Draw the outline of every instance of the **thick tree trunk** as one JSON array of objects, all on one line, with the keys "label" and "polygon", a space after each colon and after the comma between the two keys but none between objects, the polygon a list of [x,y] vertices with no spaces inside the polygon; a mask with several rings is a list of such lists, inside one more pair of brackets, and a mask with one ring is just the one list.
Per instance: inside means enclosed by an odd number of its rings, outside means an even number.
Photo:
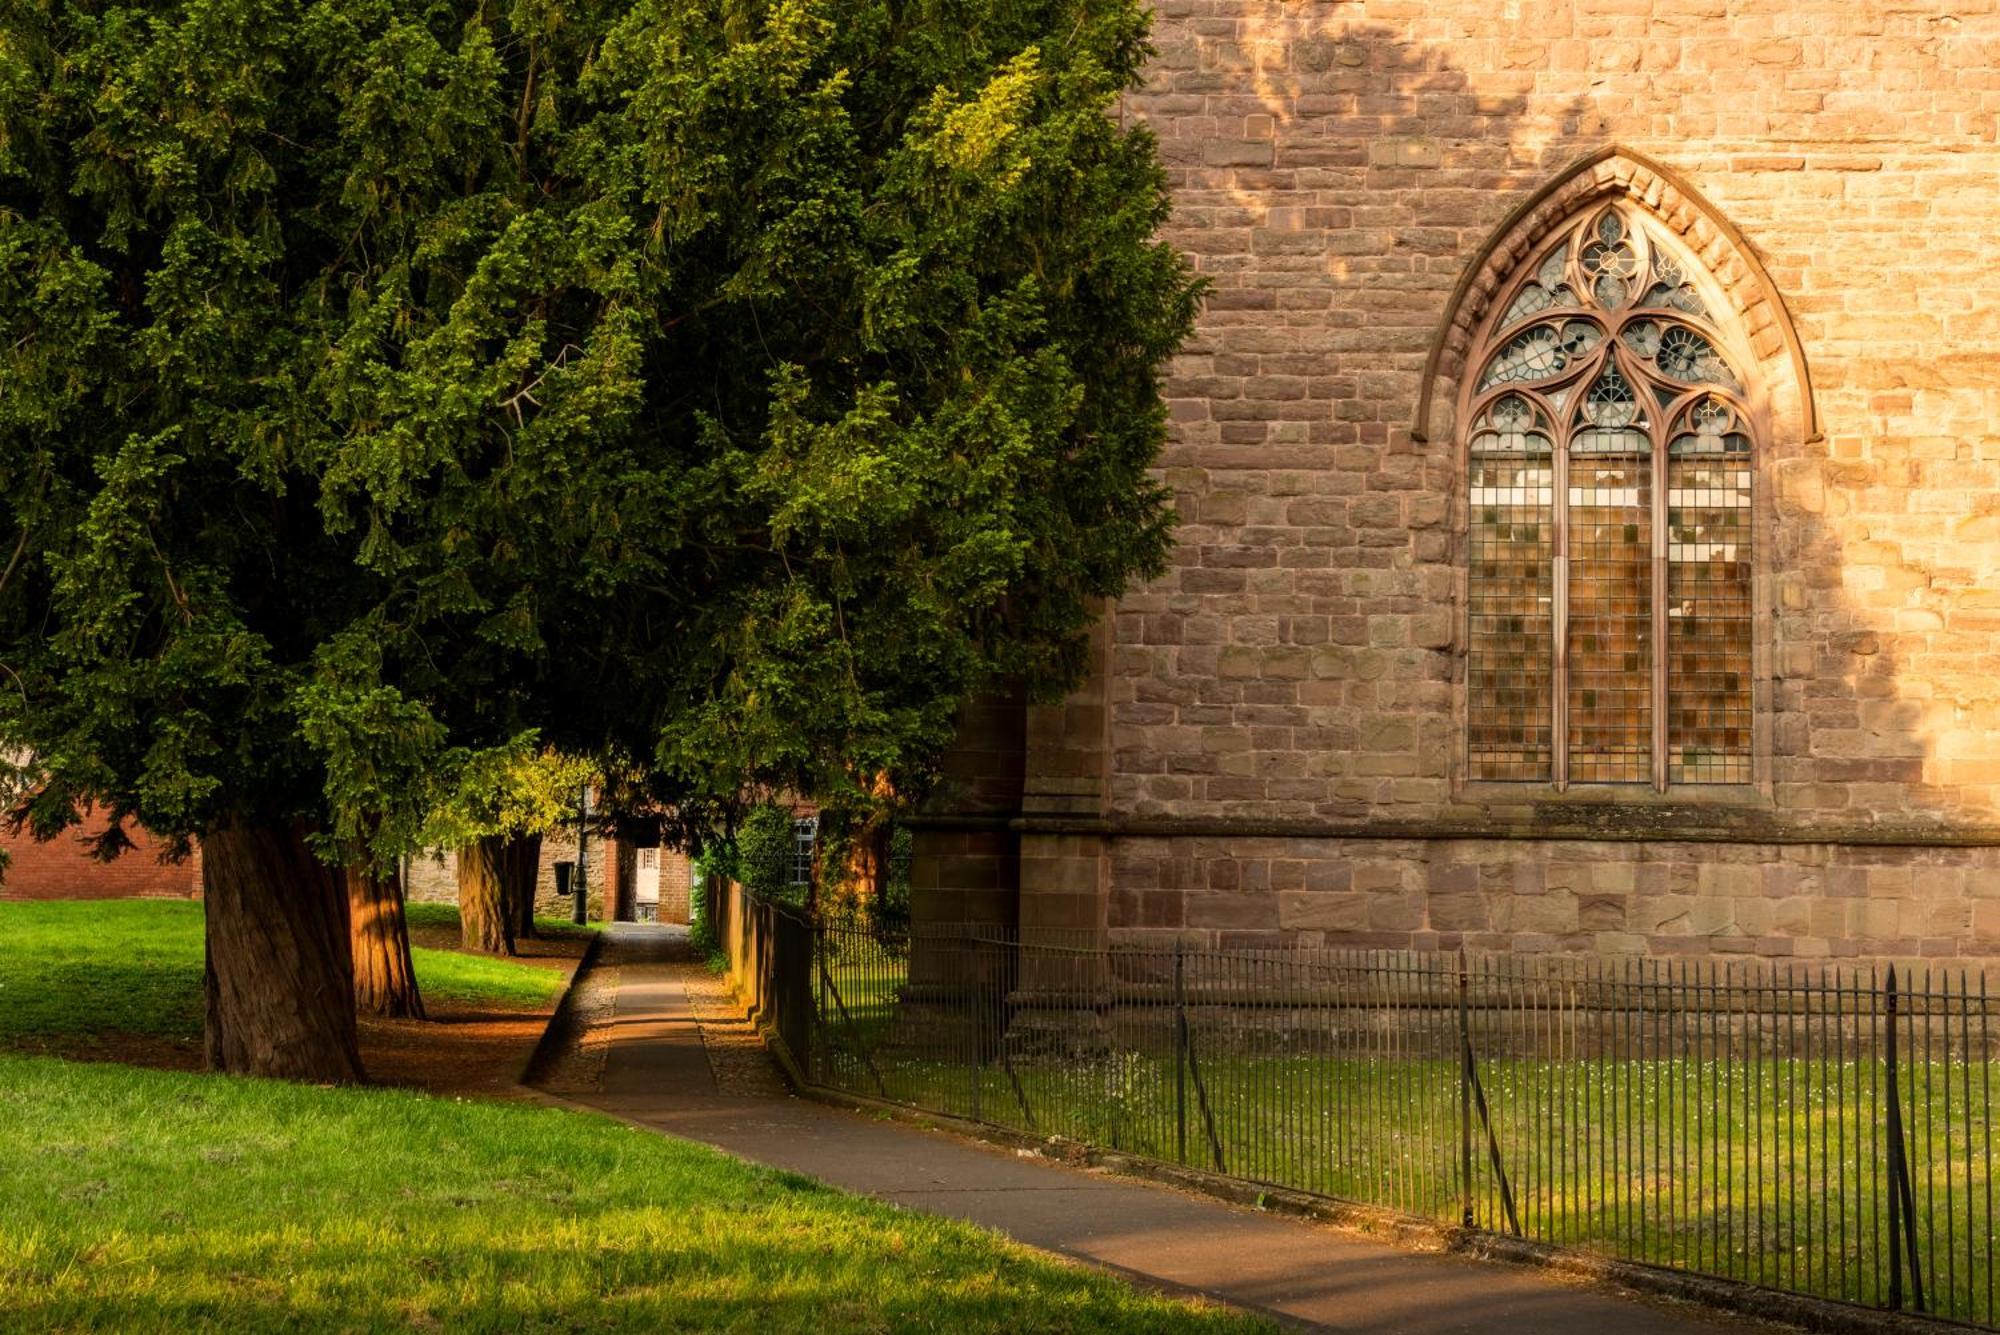
[{"label": "thick tree trunk", "polygon": [[360,1013],[393,1018],[426,1018],[413,965],[402,886],[396,873],[384,875],[363,863],[346,868],[345,881],[349,901],[356,1008]]},{"label": "thick tree trunk", "polygon": [[201,840],[206,950],[206,1044],[210,1065],[219,1071],[328,1083],[351,1083],[363,1079],[356,1024],[347,903],[341,876],[313,855],[300,825],[232,823],[208,830]]},{"label": "thick tree trunk", "polygon": [[505,840],[500,836],[486,836],[459,848],[457,862],[458,893],[463,947],[469,950],[508,956],[515,955],[515,932],[505,892],[506,876]]},{"label": "thick tree trunk", "polygon": [[507,841],[504,857],[506,900],[517,940],[535,938],[534,916],[536,893],[538,885],[543,835],[539,833],[515,836]]},{"label": "thick tree trunk", "polygon": [[895,788],[886,771],[876,773],[869,786],[870,795],[877,801],[861,811],[858,820],[850,827],[842,878],[842,895],[848,906],[871,912],[879,906],[888,880],[892,833],[889,802],[895,797]]},{"label": "thick tree trunk", "polygon": [[843,895],[856,908],[870,910],[880,903],[883,888],[887,881],[892,827],[886,816],[872,812],[853,831],[847,847],[847,857],[843,880]]}]

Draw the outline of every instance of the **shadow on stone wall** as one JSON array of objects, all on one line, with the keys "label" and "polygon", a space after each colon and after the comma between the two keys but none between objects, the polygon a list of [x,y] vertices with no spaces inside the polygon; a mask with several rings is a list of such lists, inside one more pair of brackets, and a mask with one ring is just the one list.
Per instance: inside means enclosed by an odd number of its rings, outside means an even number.
[{"label": "shadow on stone wall", "polygon": [[[1824,435],[1780,423],[1758,461],[1764,705],[1770,802],[1713,818],[1741,824],[1741,843],[1356,845],[1330,839],[1123,838],[1112,856],[1113,923],[1131,930],[1198,930],[1257,941],[1302,931],[1362,944],[1528,943],[1534,949],[1700,950],[1971,955],[1983,938],[1977,900],[2000,880],[1992,851],[1937,846],[1991,829],[2000,769],[2000,659],[1985,642],[2000,624],[1999,360],[1944,337],[1990,346],[2000,319],[1933,321],[1914,308],[1964,311],[1969,298],[1917,254],[1930,241],[1919,192],[1938,191],[1977,215],[2000,213],[1947,175],[1881,186],[1890,203],[1844,211],[1830,199],[1895,162],[1862,154],[1831,119],[1827,161],[1770,155],[1760,142],[1662,141],[1637,71],[1597,80],[1589,96],[1536,93],[1546,47],[1531,30],[1503,44],[1479,77],[1398,26],[1346,23],[1341,7],[1164,0],[1153,77],[1126,110],[1156,127],[1179,205],[1171,236],[1214,282],[1207,310],[1170,383],[1176,434],[1163,462],[1183,520],[1176,569],[1121,601],[1112,673],[1114,810],[1137,818],[1282,823],[1433,819],[1454,809],[1449,774],[1462,726],[1454,693],[1461,605],[1453,503],[1464,481],[1453,434],[1418,442],[1408,429],[1429,345],[1465,265],[1518,202],[1622,130],[1704,182],[1764,201],[1746,247],[1772,275],[1819,365]],[[1825,833],[1820,843],[1764,843],[1779,830]]]}]

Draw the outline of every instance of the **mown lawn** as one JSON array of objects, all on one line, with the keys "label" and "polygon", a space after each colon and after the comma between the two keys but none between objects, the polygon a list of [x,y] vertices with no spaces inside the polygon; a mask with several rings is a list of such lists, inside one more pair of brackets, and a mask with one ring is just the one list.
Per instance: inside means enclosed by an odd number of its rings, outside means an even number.
[{"label": "mown lawn", "polygon": [[[459,930],[459,915],[455,903],[411,902],[406,905],[406,912],[412,931],[420,936],[445,934],[455,938]],[[539,915],[535,919],[537,932],[546,937],[589,937],[601,929],[599,924],[576,925],[568,917]]]},{"label": "mown lawn", "polygon": [[0,1056],[0,1327],[9,1330],[282,1331],[1245,1331],[1269,1328],[1249,1318],[1150,1296],[959,1224],[865,1200],[590,1114],[520,1105],[442,1100],[393,1090],[333,1089]]},{"label": "mown lawn", "polygon": [[[203,907],[196,902],[174,900],[0,901],[0,1047],[67,1048],[79,1042],[127,1035],[191,1043],[202,1031]],[[500,1009],[530,1009],[546,1005],[562,987],[562,974],[546,965],[419,946],[412,951],[420,986],[428,1001]],[[412,929],[456,927],[456,909],[448,905],[412,905]],[[551,930],[576,931],[566,924],[551,924]]]}]

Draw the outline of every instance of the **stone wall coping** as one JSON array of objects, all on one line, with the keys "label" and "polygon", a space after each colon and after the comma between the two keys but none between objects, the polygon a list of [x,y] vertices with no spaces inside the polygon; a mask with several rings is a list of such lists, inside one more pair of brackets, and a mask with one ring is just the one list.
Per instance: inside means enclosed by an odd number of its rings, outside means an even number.
[{"label": "stone wall coping", "polygon": [[1596,810],[1559,802],[1555,811],[1517,820],[1455,815],[1425,820],[1385,819],[1346,821],[1217,817],[1209,818],[1123,817],[1079,818],[1020,814],[926,813],[903,818],[911,828],[934,830],[1003,830],[1021,834],[1057,834],[1141,838],[1265,838],[1427,842],[1481,840],[1895,847],[2000,847],[2000,826],[1925,824],[1845,824],[1785,822],[1764,811],[1721,811],[1711,808],[1605,806]]}]

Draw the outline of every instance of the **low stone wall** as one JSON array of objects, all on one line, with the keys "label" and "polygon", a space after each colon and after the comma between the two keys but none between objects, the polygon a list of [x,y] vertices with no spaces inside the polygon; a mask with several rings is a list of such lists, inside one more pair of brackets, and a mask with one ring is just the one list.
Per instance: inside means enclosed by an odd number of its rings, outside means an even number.
[{"label": "low stone wall", "polygon": [[802,912],[758,900],[733,881],[711,881],[707,897],[715,940],[726,960],[729,981],[754,1022],[771,1037],[796,1076],[803,1078],[811,1069],[811,1037],[813,1026],[813,930]]},{"label": "low stone wall", "polygon": [[2000,949],[2000,848],[1526,840],[1120,837],[1110,840],[1110,926],[1119,937],[1174,934],[1218,944],[1297,944],[1584,954],[1981,962]]}]

